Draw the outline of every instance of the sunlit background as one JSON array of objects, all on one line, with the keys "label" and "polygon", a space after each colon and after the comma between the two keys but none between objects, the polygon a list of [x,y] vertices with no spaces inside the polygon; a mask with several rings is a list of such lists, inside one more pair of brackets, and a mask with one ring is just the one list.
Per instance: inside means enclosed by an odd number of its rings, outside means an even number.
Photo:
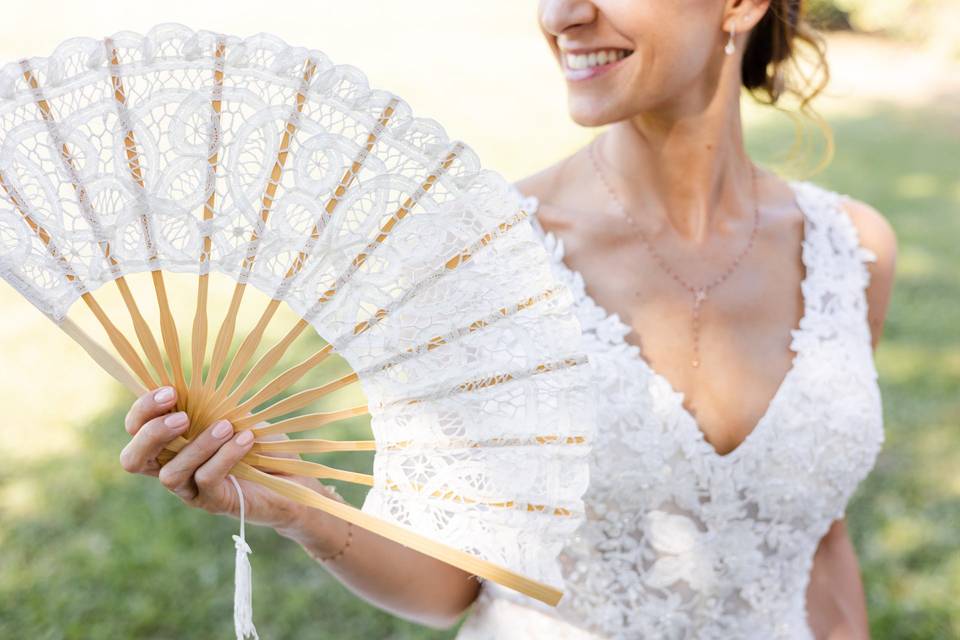
[{"label": "sunlit background", "polygon": [[[899,237],[898,279],[877,357],[888,438],[875,470],[856,493],[847,515],[865,581],[874,638],[960,638],[960,634],[960,377],[960,32],[960,4],[952,0],[820,0],[810,6],[828,33],[832,83],[816,105],[834,130],[837,152],[831,165],[812,180],[872,204],[889,218]],[[5,283],[0,282],[0,400],[0,638],[207,638],[232,636],[233,521],[186,508],[152,478],[125,475],[116,459],[126,439],[121,419],[131,399],[78,348]],[[0,62],[49,53],[62,40],[77,35],[100,37],[124,29],[142,32],[166,20],[242,36],[265,30],[363,69],[374,87],[391,90],[478,151],[485,164],[515,181],[567,155],[598,132],[577,126],[567,118],[564,83],[539,33],[534,0],[487,0],[483,2],[272,1],[52,2],[5,3],[0,30]],[[356,599],[293,544],[257,527],[247,533],[253,550],[255,616],[262,638],[448,638],[454,636],[402,622]],[[757,159],[791,177],[817,162],[817,128],[806,126],[807,151],[788,157],[796,133],[791,118],[743,98],[748,145]],[[363,494],[346,487],[343,494],[358,505]],[[189,305],[192,289],[185,287],[176,302]],[[219,287],[215,304],[224,305],[228,291]]]}]

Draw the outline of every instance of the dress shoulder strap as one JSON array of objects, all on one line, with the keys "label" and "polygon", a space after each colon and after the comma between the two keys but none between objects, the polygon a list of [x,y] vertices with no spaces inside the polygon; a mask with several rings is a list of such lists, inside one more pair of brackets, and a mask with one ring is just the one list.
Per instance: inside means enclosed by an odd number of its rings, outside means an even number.
[{"label": "dress shoulder strap", "polygon": [[514,185],[512,185],[513,190],[520,203],[520,208],[529,214],[529,220],[534,231],[548,253],[556,271],[566,280],[575,275],[568,272],[563,262],[564,256],[564,249],[562,239],[557,238],[552,232],[546,232],[540,223],[538,216],[540,205],[539,199],[533,195],[525,195]]},{"label": "dress shoulder strap", "polygon": [[531,224],[541,237],[546,235],[540,223],[537,215],[539,208],[539,199],[533,195],[524,195],[514,184],[512,187],[516,195],[520,201],[520,208],[528,213]]},{"label": "dress shoulder strap", "polygon": [[825,235],[828,245],[825,250],[829,250],[830,257],[841,267],[849,267],[859,264],[863,269],[865,277],[862,285],[868,285],[869,272],[865,267],[867,262],[875,262],[877,258],[873,251],[863,246],[860,242],[857,229],[843,205],[850,199],[848,195],[820,186],[808,181],[795,181],[793,185],[797,194],[799,205],[816,226],[820,226],[821,235]]},{"label": "dress shoulder strap", "polygon": [[571,270],[564,261],[564,251],[563,240],[550,231],[546,231],[540,223],[538,215],[540,208],[540,199],[533,195],[525,195],[513,184],[513,191],[520,201],[520,208],[530,214],[529,220],[534,232],[538,239],[546,250],[552,264],[554,274],[570,286],[576,299],[582,303],[585,294],[583,278],[578,271]]},{"label": "dress shoulder strap", "polygon": [[809,259],[806,266],[813,270],[809,291],[804,293],[813,297],[814,305],[824,315],[828,315],[859,332],[865,332],[867,344],[870,336],[867,315],[866,291],[870,281],[870,273],[867,263],[877,261],[875,253],[860,243],[858,232],[843,204],[851,197],[807,181],[791,182],[797,196],[797,202],[807,219]]},{"label": "dress shoulder strap", "polygon": [[549,258],[554,275],[569,288],[574,300],[577,314],[582,330],[582,335],[588,340],[592,354],[602,350],[616,349],[637,351],[638,347],[626,343],[623,337],[632,331],[631,326],[623,322],[617,313],[609,313],[594,300],[586,291],[586,286],[581,273],[569,267],[565,261],[565,248],[563,240],[552,232],[546,232],[540,223],[537,215],[540,205],[538,198],[532,195],[525,196],[514,186],[517,195],[520,199],[522,209],[530,214],[529,218],[535,234],[541,242]]}]

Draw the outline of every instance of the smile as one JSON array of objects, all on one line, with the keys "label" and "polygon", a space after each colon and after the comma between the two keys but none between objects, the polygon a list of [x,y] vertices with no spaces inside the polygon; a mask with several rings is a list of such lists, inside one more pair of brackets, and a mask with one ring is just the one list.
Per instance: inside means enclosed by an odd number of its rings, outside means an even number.
[{"label": "smile", "polygon": [[573,52],[563,51],[561,57],[563,69],[568,80],[578,80],[595,77],[615,67],[622,60],[632,54],[632,50],[622,49],[601,49],[587,52]]}]

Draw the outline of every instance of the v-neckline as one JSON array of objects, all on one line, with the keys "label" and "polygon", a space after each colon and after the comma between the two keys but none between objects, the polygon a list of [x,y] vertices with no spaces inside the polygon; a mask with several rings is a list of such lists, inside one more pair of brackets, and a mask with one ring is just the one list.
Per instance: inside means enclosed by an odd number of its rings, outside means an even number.
[{"label": "v-neckline", "polygon": [[[803,342],[796,337],[804,330],[811,313],[811,298],[808,294],[812,272],[811,226],[810,215],[798,191],[799,184],[793,180],[785,180],[791,190],[793,199],[803,218],[801,246],[801,257],[804,273],[800,283],[803,311],[798,325],[790,330],[791,339],[788,347],[794,354],[789,367],[769,401],[764,412],[750,431],[732,450],[722,454],[708,441],[700,424],[684,405],[685,393],[677,390],[667,378],[655,370],[643,354],[640,346],[626,341],[626,335],[637,333],[632,325],[621,320],[618,313],[610,313],[593,299],[586,291],[586,284],[582,288],[582,297],[607,319],[612,319],[624,327],[626,331],[617,332],[617,342],[626,347],[632,358],[646,373],[670,395],[681,418],[680,422],[691,430],[693,436],[713,460],[728,463],[738,458],[750,443],[762,435],[765,427],[773,417],[774,411],[785,394],[801,363]],[[583,280],[582,274],[565,263],[565,255],[561,252],[559,262],[567,271]]]}]

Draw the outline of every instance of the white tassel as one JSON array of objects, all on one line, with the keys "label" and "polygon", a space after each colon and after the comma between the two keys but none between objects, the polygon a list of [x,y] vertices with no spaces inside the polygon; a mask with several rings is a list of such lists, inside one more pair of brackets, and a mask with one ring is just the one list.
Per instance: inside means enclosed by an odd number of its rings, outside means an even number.
[{"label": "white tassel", "polygon": [[236,478],[232,474],[228,476],[233,483],[238,494],[240,509],[240,536],[232,535],[236,547],[234,621],[237,640],[245,640],[249,635],[258,640],[260,639],[253,622],[252,611],[252,571],[248,556],[251,550],[245,540],[245,530],[244,523],[245,513],[243,492]]}]

